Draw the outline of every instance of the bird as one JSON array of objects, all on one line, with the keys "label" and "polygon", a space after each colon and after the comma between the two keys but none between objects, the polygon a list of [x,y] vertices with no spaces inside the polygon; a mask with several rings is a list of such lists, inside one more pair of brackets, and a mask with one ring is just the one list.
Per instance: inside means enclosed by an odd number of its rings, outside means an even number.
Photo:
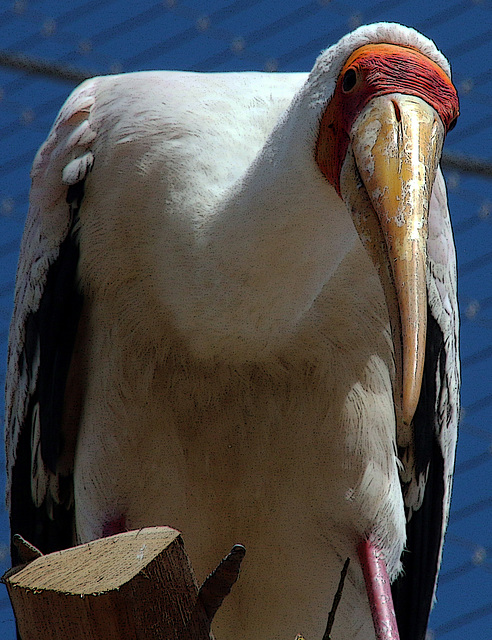
[{"label": "bird", "polygon": [[[322,52],[309,73],[147,71],[89,78],[67,100],[33,163],[29,210],[19,258],[9,344],[6,432],[8,492],[12,534],[20,534],[44,553],[144,526],[169,525],[181,531],[198,580],[203,580],[230,546],[243,543],[247,551],[240,578],[213,621],[216,640],[321,639],[344,562],[350,562],[331,634],[336,640],[424,640],[435,592],[450,501],[459,411],[459,333],[455,249],[440,158],[445,137],[460,115],[449,63],[433,42],[412,28],[384,22],[359,27]],[[379,607],[388,597],[390,583],[394,601],[384,614]],[[377,582],[387,585],[381,598],[377,593]]]}]

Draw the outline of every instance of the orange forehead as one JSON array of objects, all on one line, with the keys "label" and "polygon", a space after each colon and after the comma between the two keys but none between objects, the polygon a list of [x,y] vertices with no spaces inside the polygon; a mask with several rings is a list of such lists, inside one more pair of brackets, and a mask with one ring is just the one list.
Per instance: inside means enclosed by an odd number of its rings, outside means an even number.
[{"label": "orange forehead", "polygon": [[373,97],[395,92],[412,95],[423,99],[437,111],[447,130],[459,113],[459,103],[457,94],[451,80],[441,67],[418,50],[412,47],[382,43],[362,46],[354,51],[346,62],[340,74],[335,93],[343,93],[342,82],[349,68],[355,72],[358,79],[356,103],[352,98],[345,102],[344,108],[361,108],[364,102]]},{"label": "orange forehead", "polygon": [[452,86],[452,82],[444,70],[436,63],[426,56],[419,50],[415,47],[403,45],[397,45],[386,43],[380,43],[365,45],[355,50],[349,57],[345,63],[340,75],[342,76],[351,65],[357,66],[365,61],[383,56],[388,57],[396,55],[400,56],[404,55],[409,61],[413,60],[420,65],[424,64],[441,78],[441,80]]}]

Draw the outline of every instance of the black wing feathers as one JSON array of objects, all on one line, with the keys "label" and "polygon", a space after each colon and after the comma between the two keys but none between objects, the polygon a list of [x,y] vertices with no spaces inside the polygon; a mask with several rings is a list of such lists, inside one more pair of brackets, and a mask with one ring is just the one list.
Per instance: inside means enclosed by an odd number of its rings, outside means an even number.
[{"label": "black wing feathers", "polygon": [[39,326],[40,346],[40,369],[38,382],[40,402],[41,446],[43,460],[54,474],[61,446],[61,426],[66,383],[82,307],[83,298],[77,287],[76,279],[79,256],[79,248],[73,226],[78,222],[78,208],[83,195],[83,181],[69,188],[67,198],[71,208],[72,227],[60,248],[59,258],[54,262],[49,271],[45,290],[37,313]]},{"label": "black wing feathers", "polygon": [[424,497],[421,507],[413,513],[407,525],[406,551],[403,556],[404,573],[392,584],[392,589],[400,636],[400,640],[424,640],[431,608],[440,555],[443,521],[443,507],[445,474],[443,453],[437,436],[440,430],[438,419],[438,395],[437,380],[444,381],[445,354],[443,334],[429,307],[428,312],[425,366],[420,398],[414,418],[415,456],[416,475],[428,472]]},{"label": "black wing feathers", "polygon": [[[67,198],[71,212],[72,227],[60,247],[59,255],[50,266],[42,296],[38,308],[29,314],[26,324],[24,355],[29,373],[34,370],[34,361],[39,352],[39,370],[34,391],[30,398],[25,423],[21,431],[17,448],[16,461],[12,471],[11,534],[18,533],[44,553],[71,546],[73,539],[73,507],[55,503],[50,506],[51,516],[45,502],[36,508],[32,496],[31,479],[36,470],[30,466],[36,458],[32,453],[34,422],[39,419],[41,454],[43,461],[53,474],[57,472],[57,461],[63,446],[62,420],[65,388],[82,307],[83,298],[77,286],[77,269],[79,257],[79,250],[75,229],[78,219],[78,211],[83,195],[83,181],[69,188]],[[72,481],[71,477],[59,477],[60,493],[70,495]],[[20,563],[16,547],[12,545],[12,565]]]}]

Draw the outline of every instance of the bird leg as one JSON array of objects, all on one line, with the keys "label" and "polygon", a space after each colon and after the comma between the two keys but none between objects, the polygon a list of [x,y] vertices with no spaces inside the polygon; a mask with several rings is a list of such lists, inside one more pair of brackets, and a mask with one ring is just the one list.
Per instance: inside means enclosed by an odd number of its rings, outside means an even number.
[{"label": "bird leg", "polygon": [[399,640],[399,635],[389,580],[385,563],[380,552],[370,540],[364,540],[358,546],[358,553],[363,573],[376,635],[377,640]]},{"label": "bird leg", "polygon": [[102,529],[102,537],[107,537],[118,534],[122,533],[129,530],[128,528],[126,516],[123,514],[121,514],[116,517],[112,519],[105,522]]}]

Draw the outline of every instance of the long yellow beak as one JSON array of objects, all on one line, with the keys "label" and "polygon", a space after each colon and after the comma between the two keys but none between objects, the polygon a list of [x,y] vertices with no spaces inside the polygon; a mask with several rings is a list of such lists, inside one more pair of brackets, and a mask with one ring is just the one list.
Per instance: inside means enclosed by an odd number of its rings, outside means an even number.
[{"label": "long yellow beak", "polygon": [[341,192],[352,213],[360,237],[378,270],[389,312],[395,349],[397,378],[395,392],[395,400],[403,423],[410,425],[419,399],[424,365],[427,316],[427,289],[426,284],[428,221],[429,202],[444,139],[444,127],[435,110],[421,99],[401,94],[391,94],[374,98],[364,109],[355,122],[350,133],[352,153],[348,155],[341,172]]}]

